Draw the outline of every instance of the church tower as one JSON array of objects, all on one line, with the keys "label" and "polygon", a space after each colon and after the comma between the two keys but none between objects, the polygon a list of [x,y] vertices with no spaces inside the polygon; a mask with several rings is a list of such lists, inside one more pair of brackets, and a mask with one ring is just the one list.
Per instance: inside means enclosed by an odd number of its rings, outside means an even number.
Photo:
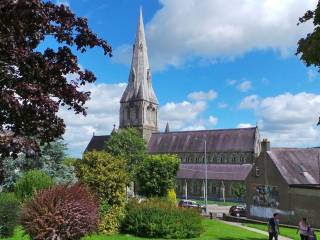
[{"label": "church tower", "polygon": [[142,11],[140,8],[140,13],[138,27],[135,42],[133,46],[133,53],[128,83],[120,101],[120,121],[119,128],[133,127],[138,129],[141,133],[144,139],[148,142],[153,132],[158,132],[158,101],[152,86],[151,72],[149,64],[143,21]]}]

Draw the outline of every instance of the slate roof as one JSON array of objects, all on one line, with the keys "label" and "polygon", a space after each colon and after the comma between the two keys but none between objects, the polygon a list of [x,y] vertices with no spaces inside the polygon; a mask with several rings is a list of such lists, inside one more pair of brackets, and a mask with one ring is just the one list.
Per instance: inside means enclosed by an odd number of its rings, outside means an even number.
[{"label": "slate roof", "polygon": [[[240,181],[244,181],[250,172],[252,168],[252,164],[242,164],[244,165],[236,164],[207,164],[207,173],[208,179],[213,180],[217,180]],[[205,164],[180,164],[180,168],[177,174],[177,179],[205,179]]]},{"label": "slate roof", "polygon": [[204,152],[204,142],[206,138],[207,152],[254,152],[255,144],[255,139],[257,128],[240,128],[238,129],[223,129],[213,130],[191,131],[187,131],[163,133],[153,133],[151,137],[149,142],[148,147],[149,152],[154,153],[172,153],[195,152]]},{"label": "slate roof", "polygon": [[85,150],[85,152],[90,151],[96,150],[97,151],[101,151],[105,149],[105,142],[109,140],[110,136],[111,135],[104,135],[102,136],[92,136],[92,137],[88,145]]},{"label": "slate roof", "polygon": [[311,185],[320,184],[320,178],[319,174],[320,168],[320,148],[273,148],[267,153],[270,157],[287,183],[290,185]]}]

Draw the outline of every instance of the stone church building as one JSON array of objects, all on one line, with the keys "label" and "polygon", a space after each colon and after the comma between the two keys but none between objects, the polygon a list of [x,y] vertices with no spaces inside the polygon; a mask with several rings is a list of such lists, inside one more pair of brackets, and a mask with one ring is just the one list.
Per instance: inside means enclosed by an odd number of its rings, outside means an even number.
[{"label": "stone church building", "polygon": [[[208,199],[219,199],[234,200],[235,196],[233,193],[235,187],[240,183],[244,185],[244,181],[251,170],[254,159],[258,156],[260,151],[259,132],[257,127],[252,128],[193,131],[170,132],[168,123],[164,133],[159,131],[159,114],[158,116],[159,104],[155,92],[152,86],[152,76],[148,58],[147,47],[145,36],[142,12],[140,11],[138,26],[133,51],[131,66],[129,75],[128,84],[124,92],[120,101],[120,117],[119,128],[133,127],[138,129],[148,144],[148,149],[150,153],[157,154],[176,154],[180,156],[182,163],[179,171],[177,175],[177,196],[185,198],[203,198],[204,194],[204,179],[205,171],[204,167],[205,155],[208,163],[207,171],[208,183]],[[85,151],[99,150],[103,150],[106,142],[110,136],[93,136],[88,145]]]}]

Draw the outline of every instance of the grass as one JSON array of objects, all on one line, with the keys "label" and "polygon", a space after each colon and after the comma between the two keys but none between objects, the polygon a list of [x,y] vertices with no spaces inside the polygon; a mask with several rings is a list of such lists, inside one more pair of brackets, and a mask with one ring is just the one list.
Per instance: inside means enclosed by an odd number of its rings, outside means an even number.
[{"label": "grass", "polygon": [[[266,236],[245,230],[239,227],[229,225],[216,220],[212,220],[204,219],[203,222],[205,228],[205,232],[201,236],[197,238],[193,238],[192,240],[258,240],[265,239]],[[147,238],[142,238],[129,235],[122,234],[108,235],[110,236],[100,234],[96,235],[87,236],[81,240],[142,240]]]},{"label": "grass", "polygon": [[1,238],[1,240],[31,240],[31,238],[27,235],[25,233],[22,227],[23,226],[19,226],[15,228],[13,237],[7,238]]},{"label": "grass", "polygon": [[[290,228],[286,227],[280,227],[280,235],[283,236],[294,239],[295,240],[300,240],[300,236],[297,232],[297,229]],[[265,224],[258,224],[248,223],[243,225],[254,228],[265,231],[267,231],[267,225]],[[315,234],[317,235],[317,239],[320,239],[320,233],[318,232]]]}]

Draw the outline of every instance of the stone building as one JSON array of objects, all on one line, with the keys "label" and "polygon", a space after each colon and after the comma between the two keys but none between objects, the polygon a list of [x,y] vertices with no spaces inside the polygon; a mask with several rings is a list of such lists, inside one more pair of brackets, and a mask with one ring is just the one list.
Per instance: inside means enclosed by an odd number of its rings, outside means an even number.
[{"label": "stone building", "polygon": [[[133,127],[137,128],[148,143],[149,152],[154,154],[161,153],[176,154],[180,156],[182,160],[179,172],[177,176],[177,192],[180,197],[202,198],[204,191],[204,160],[206,155],[208,166],[208,195],[209,199],[227,199],[231,200],[235,198],[233,191],[237,183],[243,183],[252,167],[251,165],[260,152],[259,132],[257,127],[244,129],[232,129],[178,132],[170,132],[168,123],[164,133],[159,133],[158,122],[158,101],[152,86],[151,72],[149,64],[142,14],[140,10],[139,22],[134,45],[133,46],[133,53],[128,83],[120,101],[120,119],[119,128]],[[85,151],[100,150],[104,150],[106,142],[110,136],[93,136],[88,145]],[[203,148],[206,144],[206,150]]]},{"label": "stone building", "polygon": [[273,213],[277,212],[281,214],[281,222],[296,225],[301,217],[307,217],[311,224],[320,227],[320,148],[270,148],[270,142],[263,140],[261,144],[262,148],[260,156],[254,161],[252,169],[246,180],[247,190],[246,202],[247,202],[249,218],[250,217],[264,220],[272,216]]},{"label": "stone building", "polygon": [[236,200],[234,193],[235,188],[244,183],[245,179],[251,170],[252,164],[260,152],[259,132],[257,127],[252,128],[234,129],[202,130],[204,131],[187,131],[156,133],[152,134],[148,147],[149,152],[153,154],[162,154],[166,153],[179,155],[182,162],[177,177],[177,196],[185,198],[203,198],[205,186],[205,158],[207,161],[208,199],[217,200],[217,199]]}]

